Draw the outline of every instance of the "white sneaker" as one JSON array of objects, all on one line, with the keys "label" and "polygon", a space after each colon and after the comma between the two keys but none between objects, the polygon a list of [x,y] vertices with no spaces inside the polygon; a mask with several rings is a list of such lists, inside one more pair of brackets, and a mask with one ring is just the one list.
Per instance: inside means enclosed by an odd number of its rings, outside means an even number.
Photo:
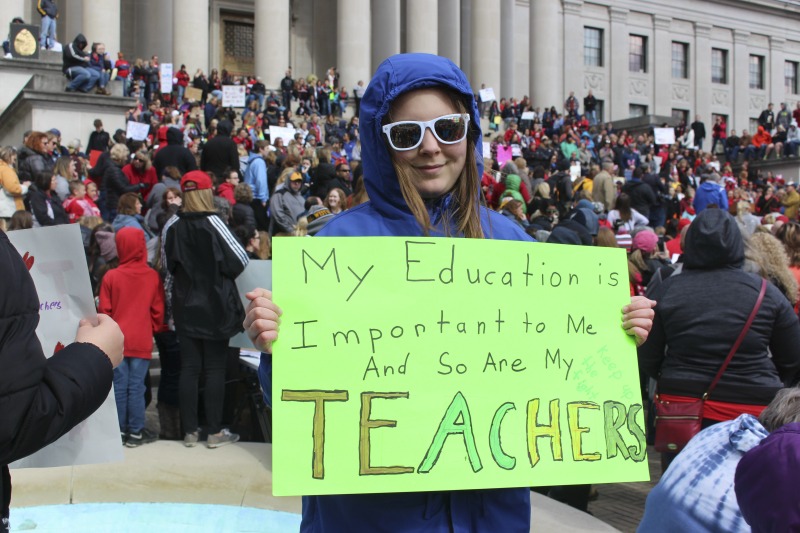
[{"label": "white sneaker", "polygon": [[217,435],[210,434],[207,439],[207,448],[217,448],[224,445],[234,443],[239,441],[240,435],[230,432],[227,428],[223,428]]}]

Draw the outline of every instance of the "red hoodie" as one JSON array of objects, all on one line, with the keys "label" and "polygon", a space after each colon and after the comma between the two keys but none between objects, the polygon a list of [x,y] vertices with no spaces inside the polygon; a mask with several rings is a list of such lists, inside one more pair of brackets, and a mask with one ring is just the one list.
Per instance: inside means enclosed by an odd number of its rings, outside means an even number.
[{"label": "red hoodie", "polygon": [[234,193],[235,188],[230,182],[225,181],[220,184],[217,189],[217,195],[228,200],[231,206],[236,204]]},{"label": "red hoodie", "polygon": [[160,277],[156,271],[146,264],[147,253],[144,234],[141,230],[133,228],[121,228],[116,235],[116,244],[120,265],[115,269],[109,270],[103,278],[100,290],[98,311],[109,315],[118,323],[124,335],[124,356],[129,357],[152,359],[153,333],[164,331],[164,292]]}]

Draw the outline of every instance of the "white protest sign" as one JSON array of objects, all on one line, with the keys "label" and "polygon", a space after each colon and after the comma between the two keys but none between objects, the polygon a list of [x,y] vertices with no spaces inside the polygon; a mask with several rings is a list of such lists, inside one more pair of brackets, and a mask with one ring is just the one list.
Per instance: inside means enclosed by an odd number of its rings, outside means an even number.
[{"label": "white protest sign", "polygon": [[222,107],[228,107],[243,108],[245,107],[246,93],[246,87],[242,85],[226,85],[222,87],[223,94]]},{"label": "white protest sign", "polygon": [[533,111],[526,111],[528,112],[523,112],[521,115],[521,120],[534,120],[535,118],[535,112]]},{"label": "white protest sign", "polygon": [[172,92],[173,80],[173,65],[170,63],[164,63],[159,66],[160,78],[160,90],[162,94],[167,94]]},{"label": "white protest sign", "polygon": [[[50,358],[59,348],[73,343],[80,318],[95,318],[96,313],[80,231],[77,223],[9,232],[8,236],[11,243],[24,258],[27,254],[29,267],[40,301],[40,319],[36,332],[46,356]],[[52,444],[27,457],[12,463],[10,468],[31,468],[64,466],[123,461],[119,434],[119,426],[113,390],[95,413]]]},{"label": "white protest sign", "polygon": [[675,135],[674,128],[654,128],[654,132],[655,142],[656,145],[670,145],[675,143]]},{"label": "white protest sign", "polygon": [[491,101],[496,100],[495,94],[493,88],[488,88],[479,90],[479,94],[481,102],[487,102]]},{"label": "white protest sign", "polygon": [[483,157],[486,158],[491,158],[491,143],[489,142],[483,141],[482,143],[482,147]]},{"label": "white protest sign", "polygon": [[516,157],[520,157],[522,154],[521,150],[521,146],[518,144],[513,144],[511,145],[512,151],[512,156],[516,158]]},{"label": "white protest sign", "polygon": [[128,140],[133,140],[142,141],[146,140],[149,133],[150,128],[148,124],[141,123],[131,120],[127,122],[126,131],[126,136]]},{"label": "white protest sign", "polygon": [[290,127],[286,127],[269,126],[270,141],[273,145],[277,138],[282,138],[284,142],[284,145],[289,145],[288,144],[294,137],[296,130]]},{"label": "white protest sign", "polygon": [[[272,260],[251,260],[243,272],[236,278],[235,282],[243,305],[246,309],[249,303],[245,294],[256,288],[272,289]],[[253,344],[245,332],[241,332],[230,339],[229,346],[249,350],[253,350]]]}]

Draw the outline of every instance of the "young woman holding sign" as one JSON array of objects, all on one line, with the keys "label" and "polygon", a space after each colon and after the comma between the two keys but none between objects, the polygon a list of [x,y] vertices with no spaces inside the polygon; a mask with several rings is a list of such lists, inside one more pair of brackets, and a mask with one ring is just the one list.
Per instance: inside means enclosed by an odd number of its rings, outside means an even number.
[{"label": "young woman holding sign", "polygon": [[[483,166],[480,120],[472,89],[463,72],[448,59],[426,54],[404,54],[391,57],[380,65],[361,102],[360,123],[365,185],[371,200],[337,216],[317,235],[332,236],[428,236],[530,240],[521,228],[501,215],[480,205],[480,182]],[[485,531],[528,532],[530,528],[530,497],[528,488],[416,493],[304,497],[302,531],[375,531],[390,528],[400,531]],[[277,337],[280,309],[272,302],[269,290],[257,289],[247,295],[251,301],[244,324],[256,347],[267,352]],[[623,309],[623,327],[641,343],[646,338],[652,323],[654,302],[638,297]],[[271,372],[268,357],[263,357],[261,373],[266,380]]]}]

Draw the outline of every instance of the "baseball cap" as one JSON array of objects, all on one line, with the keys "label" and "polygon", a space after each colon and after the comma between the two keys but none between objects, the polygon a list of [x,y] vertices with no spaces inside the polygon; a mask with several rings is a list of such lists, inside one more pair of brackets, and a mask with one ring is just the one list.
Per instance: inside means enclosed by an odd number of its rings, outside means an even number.
[{"label": "baseball cap", "polygon": [[205,190],[213,188],[212,182],[209,176],[204,171],[195,170],[186,173],[181,179],[181,190],[184,192],[199,190]]}]

